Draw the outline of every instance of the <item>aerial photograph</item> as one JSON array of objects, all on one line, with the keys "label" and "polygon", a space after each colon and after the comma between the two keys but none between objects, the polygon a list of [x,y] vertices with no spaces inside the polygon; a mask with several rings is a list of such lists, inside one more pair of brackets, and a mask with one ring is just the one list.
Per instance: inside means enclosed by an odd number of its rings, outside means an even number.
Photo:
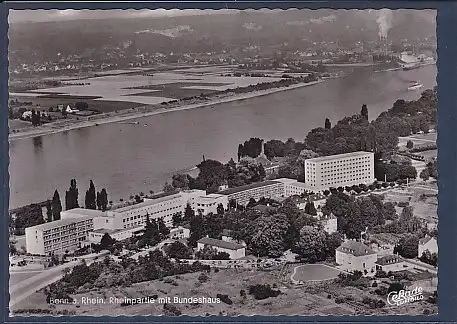
[{"label": "aerial photograph", "polygon": [[141,10],[9,10],[9,95],[8,102],[10,195],[9,200],[9,316],[295,316],[335,316],[438,315],[437,113],[437,47],[435,10],[336,10],[332,9],[246,10],[147,9]]}]

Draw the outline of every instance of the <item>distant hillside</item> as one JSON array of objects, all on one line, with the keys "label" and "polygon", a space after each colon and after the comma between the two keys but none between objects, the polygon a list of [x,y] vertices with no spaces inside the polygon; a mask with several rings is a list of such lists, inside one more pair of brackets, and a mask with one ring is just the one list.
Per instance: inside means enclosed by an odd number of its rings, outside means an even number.
[{"label": "distant hillside", "polygon": [[[9,34],[10,51],[14,51],[15,55],[27,57],[31,59],[53,57],[59,52],[63,54],[82,54],[107,47],[120,46],[128,41],[133,41],[137,49],[151,53],[156,52],[174,53],[218,51],[236,46],[257,45],[262,47],[275,46],[286,43],[293,48],[304,49],[304,40],[315,41],[331,41],[345,43],[353,43],[357,40],[376,40],[378,36],[378,27],[376,12],[369,13],[353,10],[288,10],[277,12],[248,12],[244,11],[233,14],[188,16],[157,18],[71,20],[67,21],[32,23],[16,23],[10,25]],[[388,38],[393,41],[404,39],[434,39],[436,31],[435,15],[434,11],[422,11],[401,10],[393,12],[392,24]]]}]

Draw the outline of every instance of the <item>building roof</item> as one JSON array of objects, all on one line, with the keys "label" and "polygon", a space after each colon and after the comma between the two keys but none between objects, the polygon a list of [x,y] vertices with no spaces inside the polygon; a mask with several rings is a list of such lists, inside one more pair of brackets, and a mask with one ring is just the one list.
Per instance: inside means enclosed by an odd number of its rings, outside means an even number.
[{"label": "building roof", "polygon": [[61,212],[61,216],[66,214],[82,216],[102,217],[107,216],[107,213],[99,210],[88,209],[82,208],[75,208],[73,209],[72,209],[64,211]]},{"label": "building roof", "polygon": [[152,199],[148,199],[141,203],[136,204],[119,208],[111,210],[116,213],[120,213],[145,207],[157,204],[166,201],[181,197],[180,193],[173,193],[175,194],[165,196],[158,198]]},{"label": "building roof", "polygon": [[368,255],[372,254],[376,254],[376,252],[366,245],[360,242],[352,240],[348,240],[340,245],[336,250],[343,253],[350,254],[351,254],[357,257],[360,256]]},{"label": "building roof", "polygon": [[403,262],[403,259],[400,257],[396,255],[386,255],[388,256],[384,256],[378,259],[375,263],[379,265],[386,265],[398,263]]},{"label": "building roof", "polygon": [[88,220],[93,219],[93,217],[91,216],[80,216],[82,217],[67,218],[38,225],[26,228],[27,229],[31,229],[44,231],[49,230],[55,228],[77,223]]},{"label": "building roof", "polygon": [[123,229],[97,229],[92,231],[92,232],[102,234],[107,234],[112,235],[117,233],[126,232],[131,232],[135,230],[140,230],[144,229],[144,226],[136,226],[138,227]]},{"label": "building roof", "polygon": [[421,245],[425,245],[426,244],[433,239],[436,241],[436,239],[435,238],[430,236],[427,236],[419,240],[419,244]]},{"label": "building roof", "polygon": [[228,195],[257,188],[268,186],[276,184],[280,184],[280,182],[272,180],[267,180],[269,181],[266,181],[255,183],[250,184],[238,187],[228,189],[218,192],[220,194],[224,195]]},{"label": "building roof", "polygon": [[231,250],[238,250],[246,247],[243,246],[243,245],[231,242],[228,242],[212,238],[206,237],[205,237],[201,239],[196,242],[201,244],[213,246]]},{"label": "building roof", "polygon": [[177,189],[167,192],[162,192],[149,197],[148,199],[156,199],[170,196],[179,193],[179,190],[175,190]]},{"label": "building roof", "polygon": [[335,160],[353,157],[364,156],[368,155],[372,155],[375,153],[362,151],[356,151],[358,152],[353,152],[341,154],[326,156],[308,159],[305,160],[305,162],[321,162]]}]

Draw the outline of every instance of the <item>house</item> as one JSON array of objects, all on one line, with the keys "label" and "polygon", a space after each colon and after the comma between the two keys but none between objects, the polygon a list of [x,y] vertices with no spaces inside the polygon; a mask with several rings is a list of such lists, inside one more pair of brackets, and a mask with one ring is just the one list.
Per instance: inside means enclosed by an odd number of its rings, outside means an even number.
[{"label": "house", "polygon": [[237,243],[229,242],[207,237],[205,237],[197,241],[197,250],[199,251],[208,246],[215,249],[219,252],[223,252],[228,253],[231,259],[237,259],[241,258],[245,256],[245,247],[242,245]]},{"label": "house", "polygon": [[353,240],[348,240],[341,244],[336,250],[336,262],[340,267],[343,270],[351,272],[356,271],[360,271],[367,275],[374,275],[375,271],[375,264],[377,260],[377,254],[371,248],[364,244],[360,242]]},{"label": "house", "polygon": [[186,225],[184,226],[179,226],[176,228],[174,228],[170,229],[170,231],[169,238],[174,239],[190,238],[190,226]]},{"label": "house", "polygon": [[234,238],[233,237],[232,231],[227,229],[224,229],[222,232],[222,241],[236,243],[243,245],[245,247],[247,246],[245,242],[242,240],[239,241]]},{"label": "house", "polygon": [[328,216],[324,215],[320,218],[319,222],[323,227],[324,231],[328,233],[329,234],[331,234],[337,231],[337,226],[338,222],[337,221],[337,217],[332,214],[334,213],[332,213]]},{"label": "house", "polygon": [[431,254],[436,253],[438,253],[438,246],[436,238],[426,235],[425,237],[419,240],[418,249],[418,256],[421,257],[424,252],[428,250]]},{"label": "house", "polygon": [[385,255],[377,260],[375,264],[376,264],[376,271],[380,270],[385,272],[387,272],[385,273],[405,270],[408,266],[400,256],[396,255]]}]

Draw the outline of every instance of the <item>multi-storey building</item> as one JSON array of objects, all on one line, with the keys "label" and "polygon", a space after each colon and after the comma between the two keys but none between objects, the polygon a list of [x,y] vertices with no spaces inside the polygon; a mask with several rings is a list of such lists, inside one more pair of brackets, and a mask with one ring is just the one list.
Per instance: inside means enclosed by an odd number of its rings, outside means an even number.
[{"label": "multi-storey building", "polygon": [[221,203],[225,211],[228,207],[228,198],[226,195],[218,194],[208,194],[210,195],[200,196],[192,201],[191,206],[195,211],[196,213],[200,213],[204,215],[211,214],[209,213],[216,214],[217,212],[217,208]]},{"label": "multi-storey building", "polygon": [[294,179],[284,178],[274,180],[283,183],[283,194],[281,194],[285,197],[288,197],[296,195],[301,195],[309,190],[309,188],[306,184],[302,182],[298,182],[298,181]]},{"label": "multi-storey building", "polygon": [[305,182],[311,190],[323,190],[332,187],[349,186],[361,184],[370,184],[375,181],[374,172],[374,153],[362,151],[315,158],[305,160]]},{"label": "multi-storey building", "polygon": [[258,200],[263,197],[266,198],[271,198],[280,197],[284,195],[284,185],[282,182],[270,180],[271,181],[266,181],[228,189],[223,191],[220,191],[219,194],[227,196],[228,201],[235,200],[238,204],[243,205],[247,204],[251,198]]},{"label": "multi-storey building", "polygon": [[40,255],[61,254],[73,251],[81,247],[81,244],[88,239],[88,235],[93,229],[93,216],[81,216],[74,218],[67,218],[47,223],[26,228],[25,230],[26,238],[26,248],[28,253]]}]

